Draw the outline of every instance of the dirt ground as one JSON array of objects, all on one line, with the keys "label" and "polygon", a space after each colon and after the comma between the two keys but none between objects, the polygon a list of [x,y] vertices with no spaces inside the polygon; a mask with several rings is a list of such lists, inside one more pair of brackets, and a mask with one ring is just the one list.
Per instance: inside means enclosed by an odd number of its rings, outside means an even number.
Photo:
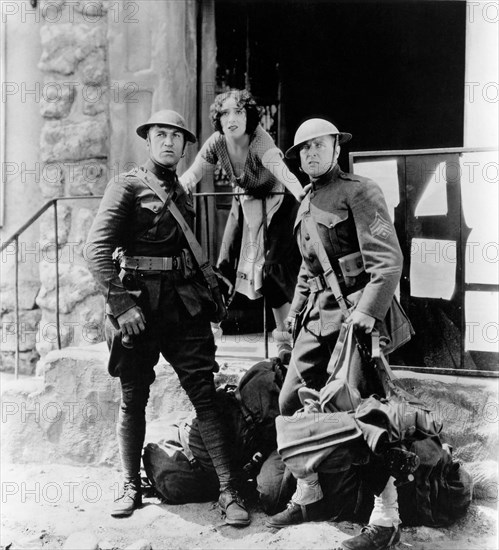
[{"label": "dirt ground", "polygon": [[[122,549],[192,549],[196,548],[217,549],[334,549],[340,546],[341,541],[357,533],[359,526],[348,522],[336,523],[325,522],[303,524],[278,531],[267,529],[264,524],[265,516],[254,502],[250,507],[253,522],[247,528],[239,529],[224,525],[215,502],[174,506],[163,504],[155,497],[146,498],[142,508],[126,519],[114,519],[108,513],[118,487],[119,472],[111,468],[82,466],[3,464],[1,475],[2,496],[1,503],[1,550],[62,549],[69,535],[79,532],[70,550],[97,548],[97,542],[101,550]],[[472,505],[466,517],[448,529],[435,529],[424,527],[403,529],[402,540],[397,548],[419,550],[498,550],[497,535],[497,504],[478,501]]]}]

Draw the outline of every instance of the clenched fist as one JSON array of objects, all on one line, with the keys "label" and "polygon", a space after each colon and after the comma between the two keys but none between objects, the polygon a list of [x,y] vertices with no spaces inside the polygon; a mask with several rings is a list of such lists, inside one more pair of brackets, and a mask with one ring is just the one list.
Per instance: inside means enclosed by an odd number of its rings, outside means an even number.
[{"label": "clenched fist", "polygon": [[374,327],[375,322],[375,318],[371,316],[356,310],[354,310],[345,321],[345,323],[352,325],[353,329],[358,330],[367,334],[371,333]]},{"label": "clenched fist", "polygon": [[134,335],[138,335],[145,330],[145,324],[146,322],[142,311],[139,306],[135,306],[117,317],[117,321],[123,334],[132,336]]}]

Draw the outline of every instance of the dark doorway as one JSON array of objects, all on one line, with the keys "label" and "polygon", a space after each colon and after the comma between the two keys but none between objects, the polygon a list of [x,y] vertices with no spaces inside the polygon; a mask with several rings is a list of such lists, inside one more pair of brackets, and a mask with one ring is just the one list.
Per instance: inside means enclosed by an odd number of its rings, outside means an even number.
[{"label": "dark doorway", "polygon": [[[263,124],[284,152],[291,145],[295,131],[303,120],[316,116],[328,118],[341,130],[351,132],[354,137],[341,151],[340,166],[348,170],[348,152],[458,147],[463,145],[466,3],[459,1],[403,1],[373,2],[302,0],[260,1],[215,0],[216,78],[215,93],[232,88],[248,88],[265,109]],[[230,202],[228,197],[216,198],[216,234],[214,249],[220,242]],[[232,191],[222,173],[215,172],[214,189],[220,191]],[[261,304],[251,303],[240,309],[257,308]],[[290,168],[300,177],[297,166],[290,163]],[[241,319],[255,319],[254,315],[240,315]]]},{"label": "dark doorway", "polygon": [[[426,148],[462,146],[463,136],[464,101],[465,27],[466,6],[464,2],[444,1],[396,2],[288,1],[275,2],[216,1],[215,8],[217,55],[217,88],[221,91],[229,87],[239,88],[246,87],[265,105],[278,105],[277,143],[283,150],[290,146],[297,126],[306,118],[319,115],[329,118],[341,129],[353,133],[354,139],[349,146],[351,151]],[[346,168],[346,150],[341,161]]]}]

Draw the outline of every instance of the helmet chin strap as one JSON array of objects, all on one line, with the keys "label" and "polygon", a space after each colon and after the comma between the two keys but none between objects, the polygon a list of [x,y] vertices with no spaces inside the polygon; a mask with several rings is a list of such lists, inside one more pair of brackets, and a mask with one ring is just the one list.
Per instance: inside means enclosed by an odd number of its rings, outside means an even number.
[{"label": "helmet chin strap", "polygon": [[331,171],[334,167],[336,163],[338,156],[338,150],[337,146],[338,140],[338,136],[334,134],[334,146],[332,158],[331,163],[328,169],[320,176],[318,177],[321,177]]},{"label": "helmet chin strap", "polygon": [[336,134],[334,137],[334,146],[332,160],[331,164],[330,169],[334,168],[335,165],[338,157],[338,142],[339,138]]}]

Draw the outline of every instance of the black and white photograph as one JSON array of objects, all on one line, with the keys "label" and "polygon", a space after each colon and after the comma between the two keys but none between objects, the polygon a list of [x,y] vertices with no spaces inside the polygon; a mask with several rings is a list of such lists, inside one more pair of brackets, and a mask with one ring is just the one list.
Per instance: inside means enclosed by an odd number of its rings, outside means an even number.
[{"label": "black and white photograph", "polygon": [[9,550],[498,550],[499,402],[499,1],[487,0],[0,0],[0,419],[0,549]]}]

